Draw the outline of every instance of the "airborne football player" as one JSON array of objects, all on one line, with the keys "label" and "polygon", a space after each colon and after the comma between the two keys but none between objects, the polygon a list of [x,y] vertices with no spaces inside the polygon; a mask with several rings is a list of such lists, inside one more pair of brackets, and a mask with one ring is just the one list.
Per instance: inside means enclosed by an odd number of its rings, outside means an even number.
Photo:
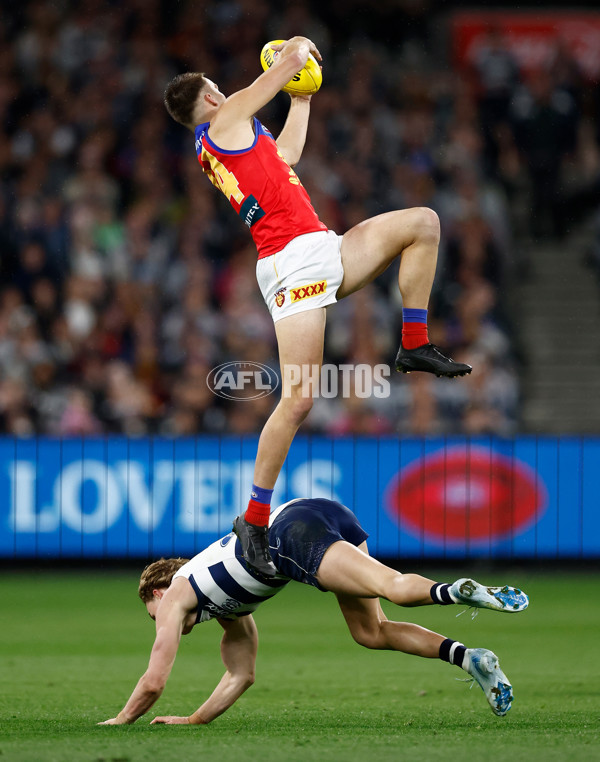
[{"label": "airborne football player", "polygon": [[[471,367],[448,358],[427,339],[427,308],[436,268],[440,233],[438,215],[428,207],[393,211],[365,220],[340,236],[328,229],[319,219],[293,167],[300,160],[307,132],[311,95],[292,95],[286,123],[276,140],[254,115],[305,68],[310,55],[321,61],[319,50],[308,38],[296,37],[271,46],[277,55],[271,66],[247,87],[226,97],[215,83],[200,73],[185,73],[174,78],[165,90],[165,105],[171,117],[195,133],[195,147],[202,170],[230,202],[235,211],[248,226],[258,250],[257,281],[275,325],[283,381],[281,399],[264,426],[259,441],[250,500],[246,512],[235,520],[234,529],[242,544],[245,559],[267,578],[276,574],[269,551],[267,526],[273,489],[296,432],[312,407],[311,369],[322,364],[326,314],[325,307],[366,286],[399,258],[398,283],[403,305],[403,330],[395,367],[402,372],[423,371],[450,378],[471,373]],[[286,374],[285,367],[302,367],[303,373]]]}]

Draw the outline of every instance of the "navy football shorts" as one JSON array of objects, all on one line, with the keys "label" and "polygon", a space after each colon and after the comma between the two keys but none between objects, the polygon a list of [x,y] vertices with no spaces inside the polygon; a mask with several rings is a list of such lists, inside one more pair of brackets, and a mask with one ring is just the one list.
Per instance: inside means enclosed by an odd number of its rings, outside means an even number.
[{"label": "navy football shorts", "polygon": [[316,575],[325,551],[335,542],[344,540],[358,547],[369,536],[361,527],[356,516],[347,508],[336,501],[315,498],[298,500],[282,510],[274,520],[269,530],[270,550],[273,562],[280,572],[294,580],[323,589],[316,580]]}]

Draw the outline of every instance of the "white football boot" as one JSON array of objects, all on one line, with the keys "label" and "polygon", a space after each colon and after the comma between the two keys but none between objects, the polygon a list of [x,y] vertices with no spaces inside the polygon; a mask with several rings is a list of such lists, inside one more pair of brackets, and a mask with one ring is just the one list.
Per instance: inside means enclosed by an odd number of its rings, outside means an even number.
[{"label": "white football boot", "polygon": [[492,710],[497,716],[505,716],[510,709],[513,699],[512,687],[506,676],[500,668],[498,658],[492,651],[481,648],[467,649],[467,655],[469,663],[466,671],[471,675],[472,679],[478,683],[484,692]]},{"label": "white football boot", "polygon": [[513,613],[525,610],[529,604],[529,597],[519,589],[510,586],[496,587],[486,587],[471,579],[464,578],[456,581],[449,587],[449,593],[453,601],[458,604],[463,604],[475,608],[485,608],[497,611]]}]

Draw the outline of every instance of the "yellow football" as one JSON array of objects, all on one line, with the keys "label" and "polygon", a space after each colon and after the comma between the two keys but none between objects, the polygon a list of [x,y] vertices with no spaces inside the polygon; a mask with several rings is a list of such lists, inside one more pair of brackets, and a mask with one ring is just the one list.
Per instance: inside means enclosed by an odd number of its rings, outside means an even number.
[{"label": "yellow football", "polygon": [[[319,64],[312,54],[309,54],[307,62],[303,69],[296,74],[281,90],[294,95],[307,95],[316,93],[320,88],[322,81],[322,72]],[[260,57],[261,65],[265,71],[272,66],[280,52],[272,50],[271,45],[283,43],[285,40],[275,40],[265,44],[261,51]]]}]

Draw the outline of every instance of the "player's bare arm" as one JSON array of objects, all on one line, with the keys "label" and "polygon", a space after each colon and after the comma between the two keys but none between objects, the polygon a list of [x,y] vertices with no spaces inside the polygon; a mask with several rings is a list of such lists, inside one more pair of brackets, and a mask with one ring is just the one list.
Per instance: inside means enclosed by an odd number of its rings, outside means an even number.
[{"label": "player's bare arm", "polygon": [[276,141],[279,150],[286,162],[292,167],[300,160],[306,139],[310,109],[310,105],[311,95],[304,96],[290,95],[291,101],[289,112],[284,126]]},{"label": "player's bare arm", "polygon": [[174,581],[169,590],[155,590],[155,599],[147,605],[149,613],[156,620],[156,636],[147,669],[140,679],[126,704],[116,717],[101,723],[106,725],[131,724],[148,711],[160,696],[163,691],[173,666],[182,634],[189,632],[193,626],[193,612],[197,605],[197,601],[193,589],[187,580],[181,579]]},{"label": "player's bare arm", "polygon": [[232,621],[218,619],[224,630],[221,646],[221,655],[226,671],[221,680],[209,698],[193,713],[188,717],[169,716],[157,717],[150,724],[207,724],[223,713],[236,702],[239,697],[255,682],[255,666],[258,643],[257,629],[252,616],[248,615]]},{"label": "player's bare arm", "polygon": [[311,52],[319,61],[322,57],[313,42],[303,37],[296,37],[272,47],[280,52],[274,65],[258,77],[250,86],[239,91],[228,97],[211,120],[210,136],[218,145],[228,150],[238,150],[248,147],[254,139],[251,120],[254,114],[275,97],[275,96],[294,75],[303,68]]}]

